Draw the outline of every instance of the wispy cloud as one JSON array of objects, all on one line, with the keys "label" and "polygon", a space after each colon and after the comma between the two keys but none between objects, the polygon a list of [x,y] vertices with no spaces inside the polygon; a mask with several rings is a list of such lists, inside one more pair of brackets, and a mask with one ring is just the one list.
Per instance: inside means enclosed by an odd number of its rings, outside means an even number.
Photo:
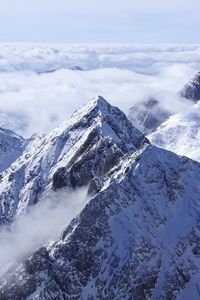
[{"label": "wispy cloud", "polygon": [[49,242],[53,242],[58,238],[62,231],[78,213],[79,213],[86,203],[87,199],[86,193],[87,189],[86,188],[82,188],[76,191],[63,190],[58,192],[48,192],[46,196],[43,197],[43,201],[39,202],[36,206],[31,208],[28,213],[20,217],[13,223],[11,227],[5,228],[1,228],[0,235],[0,275],[7,271],[13,264],[19,263],[28,256],[40,247]]}]

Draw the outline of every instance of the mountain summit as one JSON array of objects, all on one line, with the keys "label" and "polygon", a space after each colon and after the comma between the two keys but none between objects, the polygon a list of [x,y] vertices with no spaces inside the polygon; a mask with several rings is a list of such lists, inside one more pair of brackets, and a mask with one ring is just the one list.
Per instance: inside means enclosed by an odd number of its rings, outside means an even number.
[{"label": "mountain summit", "polygon": [[58,189],[66,186],[74,188],[88,184],[97,176],[99,177],[104,175],[113,167],[118,164],[121,159],[124,155],[129,155],[144,145],[149,142],[141,132],[136,129],[126,117],[124,113],[117,108],[112,106],[102,97],[98,96],[87,104],[75,112],[70,119],[66,120],[55,129],[44,137],[35,139],[31,141],[31,145],[27,146],[19,158],[8,168],[1,175],[0,190],[1,197],[0,216],[1,223],[12,222],[13,218],[26,210],[28,206],[37,203],[46,189]]},{"label": "mountain summit", "polygon": [[66,121],[46,136],[35,140],[34,147],[27,147],[22,155],[2,175],[1,188],[1,209],[2,223],[12,222],[14,216],[24,213],[28,206],[39,201],[42,194],[49,189],[55,190],[65,187],[75,188],[89,185],[87,202],[80,212],[70,223],[66,225],[60,238],[38,249],[32,254],[15,263],[0,279],[0,299],[11,300],[89,299],[123,299],[127,300],[138,299],[164,300],[187,299],[188,291],[192,291],[193,299],[198,299],[200,269],[199,265],[200,223],[199,215],[200,175],[200,164],[186,157],[179,156],[174,153],[152,146],[142,133],[135,128],[118,108],[111,106],[103,97],[97,97],[73,114],[72,118]]}]

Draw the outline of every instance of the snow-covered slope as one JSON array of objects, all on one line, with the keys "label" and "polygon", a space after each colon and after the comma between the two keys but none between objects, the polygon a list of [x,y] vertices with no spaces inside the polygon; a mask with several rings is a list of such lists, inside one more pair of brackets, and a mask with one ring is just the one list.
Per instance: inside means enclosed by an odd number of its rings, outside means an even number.
[{"label": "snow-covered slope", "polygon": [[6,129],[0,128],[0,173],[9,167],[22,153],[25,147],[27,142],[20,136],[11,131]]},{"label": "snow-covered slope", "polygon": [[38,299],[42,300],[53,299],[157,299],[169,300],[180,299],[184,290],[193,289],[193,294],[198,295],[199,283],[199,253],[200,231],[199,215],[200,173],[200,164],[185,157],[180,157],[175,154],[150,145],[146,145],[136,153],[129,156],[107,174],[102,181],[102,189],[92,198],[79,215],[65,230],[60,240],[47,248],[43,247],[36,252],[13,272],[2,280],[0,291],[1,299],[12,299],[16,300],[29,299]]},{"label": "snow-covered slope", "polygon": [[195,102],[198,102],[196,101],[200,100],[200,72],[198,72],[184,87],[181,92],[181,96],[187,99],[192,100]]},{"label": "snow-covered slope", "polygon": [[200,103],[197,103],[188,110],[187,112],[178,114],[172,116],[159,127],[155,132],[148,136],[151,142],[156,145],[163,148],[173,151],[181,155],[184,155],[196,160],[200,161]]},{"label": "snow-covered slope", "polygon": [[[68,120],[44,137],[35,137],[30,141],[23,153],[2,175],[0,185],[1,223],[11,222],[14,216],[24,212],[29,205],[38,202],[44,191],[50,189],[56,190],[66,186],[74,188],[88,185],[88,199],[83,209],[66,227],[58,241],[44,245],[23,262],[11,267],[10,271],[0,279],[0,299],[6,300],[95,299],[119,299],[184,300],[189,295],[193,295],[193,300],[197,300],[199,295],[200,216],[199,212],[200,178],[200,164],[190,159],[151,145],[141,132],[137,130],[120,110],[106,102],[106,100],[99,96],[73,114],[72,118]],[[198,102],[187,115],[187,122],[198,122]],[[166,123],[176,118],[172,115]],[[186,127],[181,131],[186,132]]]},{"label": "snow-covered slope", "polygon": [[111,169],[114,165],[118,164],[120,160],[125,154],[129,155],[148,142],[142,133],[137,130],[119,109],[110,105],[101,97],[99,96],[74,113],[73,116],[47,135],[41,138],[37,137],[29,144],[23,153],[6,171],[2,173],[0,184],[0,217],[1,223],[10,222],[16,214],[20,214],[25,211],[28,205],[37,203],[44,190],[48,188],[57,189],[66,186],[74,188],[78,186],[82,186],[90,183],[95,176],[101,177]]},{"label": "snow-covered slope", "polygon": [[155,131],[158,126],[162,123],[168,118],[170,114],[167,110],[163,108],[159,102],[159,101],[152,97],[149,97],[148,99],[130,108],[128,115],[128,119],[132,122],[133,125],[146,135],[147,135]]}]

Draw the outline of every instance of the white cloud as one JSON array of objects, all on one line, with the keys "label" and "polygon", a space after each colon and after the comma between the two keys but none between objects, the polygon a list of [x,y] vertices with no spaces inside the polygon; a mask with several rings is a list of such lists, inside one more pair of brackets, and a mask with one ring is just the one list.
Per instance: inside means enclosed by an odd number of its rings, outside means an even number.
[{"label": "white cloud", "polygon": [[17,262],[19,263],[40,247],[47,243],[55,241],[70,222],[82,209],[86,203],[87,199],[86,193],[87,189],[86,188],[82,188],[76,191],[70,191],[64,190],[57,192],[48,192],[46,196],[36,206],[31,208],[27,214],[21,216],[13,223],[11,227],[1,229],[0,234],[0,275],[6,272],[9,267]]},{"label": "white cloud", "polygon": [[[0,71],[0,125],[14,130],[23,135],[28,136],[36,132],[42,133],[50,131],[62,121],[71,115],[73,111],[99,93],[113,104],[118,106],[126,112],[133,104],[151,95],[161,99],[166,104],[179,111],[181,107],[176,94],[190,78],[198,71],[200,56],[200,47],[196,45],[179,46],[175,45],[158,46],[148,45],[95,45],[1,45]],[[79,66],[88,71],[74,71],[67,69],[75,66]],[[55,72],[39,74],[37,72],[48,72],[56,69],[61,69]]]}]

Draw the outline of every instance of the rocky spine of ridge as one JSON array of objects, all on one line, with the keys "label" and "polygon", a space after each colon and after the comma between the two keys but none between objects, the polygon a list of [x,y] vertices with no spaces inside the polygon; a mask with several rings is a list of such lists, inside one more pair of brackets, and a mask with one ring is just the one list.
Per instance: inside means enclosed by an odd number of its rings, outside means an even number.
[{"label": "rocky spine of ridge", "polygon": [[200,72],[198,72],[184,87],[180,93],[181,96],[189,100],[194,100],[192,101],[196,102],[200,100]]},{"label": "rocky spine of ridge", "polygon": [[[131,122],[126,118],[125,114],[117,108],[112,106],[104,99],[99,96],[74,113],[70,119],[65,121],[61,125],[44,137],[40,138],[36,138],[32,141],[31,146],[26,148],[22,154],[6,171],[2,172],[0,184],[0,223],[11,223],[14,217],[26,211],[27,207],[38,202],[43,193],[47,189],[58,189],[66,186],[74,188],[80,186],[88,184],[95,178],[100,178],[108,172],[111,168],[119,163],[121,158],[125,155],[129,155],[144,145],[149,142],[142,133],[132,126]],[[90,191],[94,193],[95,189],[91,186]]]},{"label": "rocky spine of ridge", "polygon": [[52,299],[135,299],[170,300],[179,299],[194,277],[199,275],[199,266],[200,220],[199,222],[200,164],[185,157],[180,157],[173,153],[150,145],[146,145],[138,151],[130,155],[119,164],[117,168],[111,170],[102,180],[102,188],[89,202],[82,211],[65,230],[60,240],[48,248],[44,246],[26,260],[11,274],[1,280],[0,289],[0,298],[8,300],[37,299],[43,300]]}]

